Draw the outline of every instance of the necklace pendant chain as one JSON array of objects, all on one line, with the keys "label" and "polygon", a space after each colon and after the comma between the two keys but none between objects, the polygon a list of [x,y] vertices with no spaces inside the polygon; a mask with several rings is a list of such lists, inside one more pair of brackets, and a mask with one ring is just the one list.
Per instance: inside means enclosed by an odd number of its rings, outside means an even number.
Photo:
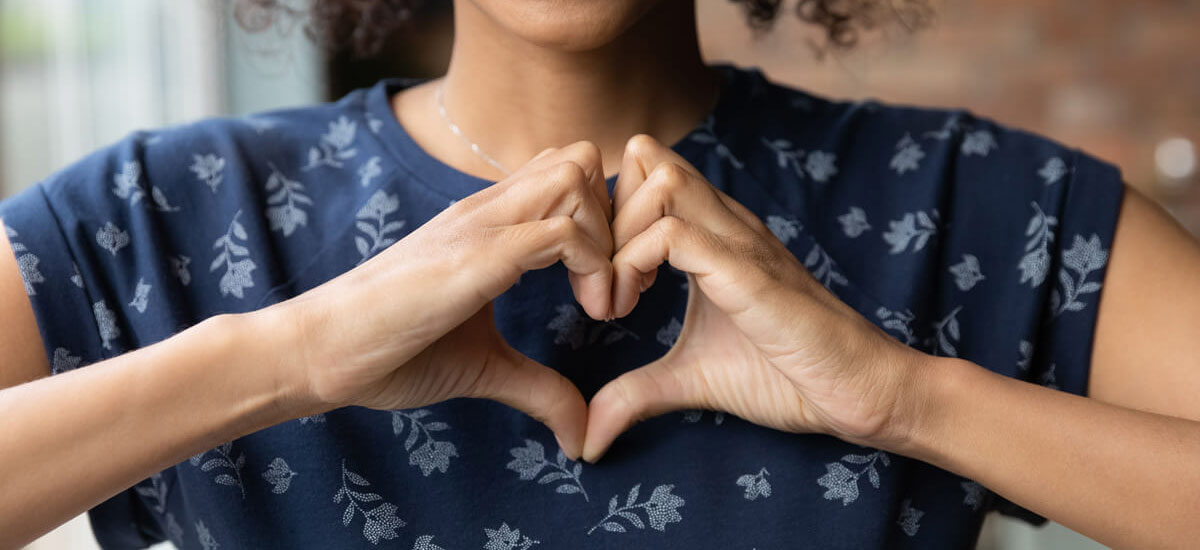
[{"label": "necklace pendant chain", "polygon": [[444,79],[439,83],[435,93],[438,110],[441,117],[447,125],[450,131],[466,144],[474,154],[507,176],[513,173],[484,151],[480,146],[469,139],[465,136],[458,125],[451,120],[444,103],[444,92],[445,82]]}]

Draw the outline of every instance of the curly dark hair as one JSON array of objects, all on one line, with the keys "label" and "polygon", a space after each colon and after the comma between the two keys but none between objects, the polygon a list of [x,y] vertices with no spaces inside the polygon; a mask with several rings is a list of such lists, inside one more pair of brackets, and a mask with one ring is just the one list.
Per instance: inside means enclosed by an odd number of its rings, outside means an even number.
[{"label": "curly dark hair", "polygon": [[[312,0],[308,10],[297,8],[286,0],[236,0],[234,16],[242,27],[252,32],[265,30],[280,16],[307,17],[306,34],[331,51],[348,52],[357,57],[366,57],[378,52],[390,36],[414,18],[416,12],[430,2],[426,0]],[[871,30],[881,23],[894,22],[909,30],[926,26],[932,19],[933,12],[927,0],[795,0],[794,13],[799,19],[824,29],[825,47],[846,49],[855,46],[862,32]],[[749,25],[757,31],[769,31],[780,12],[785,0],[729,0],[742,6]]]}]

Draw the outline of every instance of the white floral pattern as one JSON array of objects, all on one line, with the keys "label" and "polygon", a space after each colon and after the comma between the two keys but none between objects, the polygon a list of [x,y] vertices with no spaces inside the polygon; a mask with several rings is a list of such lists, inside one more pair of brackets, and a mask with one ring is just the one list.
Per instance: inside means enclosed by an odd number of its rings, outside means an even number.
[{"label": "white floral pattern", "polygon": [[361,514],[364,519],[362,534],[365,539],[376,546],[382,540],[392,540],[398,537],[396,529],[404,527],[407,523],[396,515],[398,508],[393,504],[384,501],[378,493],[368,492],[364,489],[371,485],[367,479],[360,475],[347,469],[344,459],[341,465],[341,486],[332,498],[335,504],[339,504],[344,500],[348,501],[342,519],[343,526],[349,526],[356,516]]},{"label": "white floral pattern", "polygon": [[1026,239],[1025,252],[1017,267],[1021,271],[1020,284],[1029,283],[1034,289],[1043,283],[1049,270],[1050,259],[1049,254],[1049,245],[1054,241],[1055,235],[1053,228],[1059,223],[1055,217],[1046,215],[1039,205],[1035,202],[1031,202],[1034,212],[1025,232]]},{"label": "white floral pattern", "polygon": [[1038,175],[1043,178],[1047,186],[1052,185],[1060,180],[1070,172],[1065,162],[1060,157],[1051,157],[1038,172]]},{"label": "white floral pattern", "polygon": [[898,311],[894,311],[882,306],[876,310],[876,316],[881,320],[881,325],[885,330],[889,330],[897,334],[899,340],[907,345],[911,345],[917,341],[914,331],[911,326],[916,316],[910,310]]},{"label": "white floral pattern", "polygon": [[115,257],[118,251],[130,244],[130,235],[110,221],[96,232],[96,241],[102,248],[108,251]]},{"label": "white floral pattern", "polygon": [[1051,292],[1050,306],[1055,318],[1069,311],[1082,311],[1087,305],[1081,298],[1088,294],[1098,293],[1103,285],[1097,281],[1086,281],[1091,274],[1103,268],[1107,263],[1108,251],[1104,249],[1097,234],[1093,234],[1087,239],[1075,234],[1071,247],[1064,251],[1062,256],[1063,265],[1060,269],[1058,278],[1060,286]]},{"label": "white floral pattern", "polygon": [[[886,467],[890,465],[890,459],[885,451],[875,451],[868,454],[846,454],[839,461],[825,464],[826,473],[817,479],[818,486],[826,488],[823,497],[828,500],[841,500],[844,507],[856,501],[860,495],[858,481],[865,474],[872,486],[876,489],[880,488],[881,479],[876,464],[881,464]],[[853,466],[862,466],[861,470],[853,470],[842,464],[844,462]]]},{"label": "white floral pattern", "polygon": [[964,492],[963,504],[969,507],[973,510],[979,510],[982,505],[985,494],[985,490],[981,484],[973,481],[963,481],[960,484]]},{"label": "white floral pattern", "polygon": [[986,157],[990,152],[998,147],[997,143],[993,134],[987,130],[976,130],[966,134],[962,143],[961,149],[964,156],[978,155]]},{"label": "white floral pattern", "polygon": [[198,541],[200,543],[202,550],[218,550],[220,545],[211,534],[209,530],[202,520],[197,520],[195,525]]},{"label": "white floral pattern", "polygon": [[496,529],[484,528],[485,535],[488,539],[484,546],[484,550],[527,550],[540,542],[522,534],[519,529],[511,529],[507,523],[502,523],[500,527]]},{"label": "white floral pattern", "polygon": [[190,257],[183,255],[168,257],[171,272],[173,272],[183,286],[188,286],[191,281],[191,274],[189,268],[191,261]]},{"label": "white floral pattern", "polygon": [[121,335],[121,331],[117,325],[117,318],[115,313],[108,308],[104,300],[100,300],[93,304],[93,311],[102,343],[103,349],[112,349],[111,343]]},{"label": "white floral pattern", "polygon": [[926,341],[926,345],[930,347],[930,354],[952,357],[958,357],[958,352],[956,346],[961,336],[960,324],[957,317],[964,307],[958,306],[940,320],[933,324],[933,335]]},{"label": "white floral pattern", "polygon": [[930,238],[937,234],[937,227],[934,220],[938,218],[938,212],[936,209],[929,212],[919,211],[904,214],[901,219],[889,222],[889,230],[881,235],[890,246],[890,254],[899,254],[908,250],[909,245],[912,244],[912,253],[922,250]]},{"label": "white floral pattern", "polygon": [[791,240],[799,236],[802,227],[799,221],[793,218],[776,215],[768,215],[765,219],[765,224],[770,231],[784,244],[788,244]]},{"label": "white floral pattern", "polygon": [[986,278],[982,273],[979,261],[976,256],[969,254],[964,254],[962,262],[953,265],[948,268],[949,272],[954,275],[956,285],[960,290],[965,292],[970,290],[978,283]]},{"label": "white floral pattern", "polygon": [[1032,361],[1033,347],[1031,342],[1025,340],[1021,340],[1018,346],[1018,350],[1020,357],[1016,364],[1018,370],[1018,374],[1023,375],[1029,371],[1031,366]]},{"label": "white floral pattern", "polygon": [[911,499],[906,499],[902,502],[900,514],[896,522],[907,536],[912,537],[918,533],[920,526],[919,522],[924,512],[911,506]]},{"label": "white floral pattern", "polygon": [[377,156],[373,156],[364,164],[359,168],[358,173],[359,180],[362,187],[367,187],[382,174],[381,162],[381,158]]},{"label": "white floral pattern", "polygon": [[[450,426],[443,422],[421,422],[432,413],[425,408],[411,411],[391,411],[393,434],[399,436],[407,430],[407,435],[404,441],[404,448],[409,454],[409,464],[420,468],[424,476],[428,476],[435,470],[446,473],[451,458],[459,456],[455,444],[435,439],[434,432],[449,430]],[[415,446],[420,439],[424,439],[420,446]]]},{"label": "white floral pattern", "polygon": [[70,351],[63,347],[59,347],[54,350],[51,360],[51,370],[52,374],[57,374],[78,368],[82,362],[82,357],[78,356],[72,355]]},{"label": "white floral pattern", "polygon": [[342,115],[335,121],[329,123],[327,132],[321,136],[317,146],[310,148],[308,155],[308,164],[302,169],[306,171],[321,167],[342,168],[345,161],[354,158],[357,154],[357,149],[353,146],[356,137],[357,123]]},{"label": "white floral pattern", "polygon": [[290,487],[292,479],[298,474],[292,470],[284,459],[280,457],[276,457],[269,465],[267,470],[261,474],[264,479],[272,485],[272,492],[276,494],[285,494]]},{"label": "white floral pattern", "polygon": [[913,139],[910,134],[906,134],[895,146],[896,152],[892,158],[889,165],[898,175],[902,175],[907,172],[919,170],[921,160],[925,157],[925,153],[919,142]]},{"label": "white floral pattern", "polygon": [[661,344],[669,348],[673,346],[678,339],[682,331],[682,324],[677,318],[672,317],[665,326],[661,327],[656,334],[656,340]]},{"label": "white floral pattern", "polygon": [[152,286],[146,283],[143,278],[139,278],[136,286],[134,298],[128,305],[134,308],[139,313],[144,313],[148,305],[149,296]]},{"label": "white floral pattern", "polygon": [[222,296],[232,295],[237,298],[244,298],[244,289],[254,287],[252,274],[256,267],[255,262],[251,259],[248,247],[238,242],[248,240],[248,235],[244,227],[237,219],[243,213],[239,210],[234,216],[226,232],[214,242],[213,248],[220,251],[210,265],[210,272],[215,271],[223,266],[227,269],[219,281],[219,289]]},{"label": "white floral pattern", "polygon": [[313,204],[312,199],[304,193],[305,189],[304,185],[298,181],[287,178],[273,163],[269,163],[271,172],[265,184],[265,189],[271,193],[266,200],[268,206],[264,212],[269,224],[270,229],[274,231],[281,231],[285,237],[291,236],[298,226],[307,226],[308,214],[303,206]]},{"label": "white floral pattern", "polygon": [[[543,444],[527,438],[524,447],[511,448],[509,452],[514,459],[507,463],[506,468],[519,474],[520,479],[528,481],[537,478],[538,484],[547,484],[561,482],[555,489],[555,493],[566,494],[581,494],[585,501],[589,500],[587,493],[581,482],[582,464],[576,461],[572,466],[561,449],[558,450],[555,461],[546,460]],[[549,470],[545,474],[541,475],[544,470]]]},{"label": "white floral pattern", "polygon": [[818,244],[814,244],[804,261],[804,266],[810,271],[811,275],[827,288],[832,289],[833,285],[847,285],[848,281],[844,275],[838,271],[832,259],[826,251]]},{"label": "white floral pattern", "polygon": [[[122,171],[113,176],[114,186],[111,191],[118,197],[129,200],[131,205],[137,204],[146,195],[141,183],[142,177],[142,165],[138,162],[132,161],[123,163]],[[178,207],[170,205],[161,189],[156,186],[151,186],[151,194],[152,208],[164,212],[171,212],[180,211]]]},{"label": "white floral pattern", "polygon": [[29,252],[25,245],[15,240],[20,235],[10,227],[6,226],[6,233],[10,241],[10,247],[15,256],[25,291],[28,296],[35,296],[37,293],[34,285],[45,282],[45,277],[39,270],[40,259],[35,255]]},{"label": "white floral pattern", "polygon": [[830,180],[838,171],[836,165],[836,154],[818,150],[809,152],[795,147],[789,139],[768,139],[764,137],[760,141],[775,154],[778,168],[791,168],[793,173],[800,179],[810,178],[814,181],[824,183]]},{"label": "white floral pattern", "polygon": [[852,205],[847,213],[838,216],[838,219],[846,236],[850,238],[856,238],[872,228],[867,219],[865,211],[861,208]]},{"label": "white floral pattern", "polygon": [[414,544],[413,550],[446,550],[432,542],[434,537],[430,535],[424,535],[417,538]]},{"label": "white floral pattern", "polygon": [[772,492],[772,487],[767,477],[769,474],[765,467],[760,469],[757,474],[746,474],[739,476],[736,481],[736,485],[744,488],[743,496],[747,500],[755,500],[761,497],[766,498],[771,496]]},{"label": "white floral pattern", "polygon": [[388,221],[387,217],[399,210],[399,198],[395,195],[390,195],[379,189],[356,213],[356,228],[366,236],[356,235],[355,240],[356,247],[361,256],[359,263],[364,262],[378,252],[395,243],[397,239],[393,234],[403,229],[407,223],[403,220]]},{"label": "white floral pattern", "polygon": [[216,194],[218,188],[223,181],[226,162],[224,158],[214,154],[209,154],[201,155],[197,154],[193,156],[193,163],[190,168],[198,180],[204,183],[209,187],[213,194]]},{"label": "white floral pattern", "polygon": [[[246,463],[245,454],[239,452],[235,459],[233,455],[232,442],[226,442],[213,449],[199,453],[189,458],[189,462],[194,466],[198,466],[202,471],[207,472],[219,469],[224,470],[213,478],[214,482],[221,485],[237,487],[243,499],[247,496],[241,473]],[[204,458],[209,452],[217,456],[208,459]]]},{"label": "white floral pattern", "polygon": [[[705,411],[701,410],[686,410],[682,412],[682,423],[699,423],[703,418]],[[713,411],[713,424],[718,426],[723,424],[726,417],[726,413],[722,411]]]},{"label": "white floral pattern", "polygon": [[[665,531],[666,525],[682,521],[682,514],[677,510],[685,505],[685,499],[671,493],[675,486],[670,484],[657,486],[645,502],[638,503],[640,484],[635,484],[628,493],[623,506],[619,506],[618,495],[614,495],[608,503],[608,515],[586,532],[590,536],[597,528],[610,532],[626,532],[626,522],[629,526],[639,529],[644,529],[647,522],[651,528],[660,531]],[[646,524],[635,511],[639,510],[646,514]]]},{"label": "white floral pattern", "polygon": [[599,342],[604,346],[610,345],[626,337],[630,337],[636,340],[640,339],[635,333],[615,322],[604,322],[596,321],[586,316],[576,304],[561,304],[555,308],[556,315],[547,325],[547,330],[555,332],[554,343],[560,345],[567,344],[574,350],[586,346],[590,346]]}]

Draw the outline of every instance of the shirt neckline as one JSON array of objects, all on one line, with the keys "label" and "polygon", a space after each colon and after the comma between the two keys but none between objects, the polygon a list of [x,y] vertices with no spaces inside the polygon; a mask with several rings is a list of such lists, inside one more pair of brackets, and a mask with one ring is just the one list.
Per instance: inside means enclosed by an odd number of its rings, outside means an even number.
[{"label": "shirt neckline", "polygon": [[[365,100],[365,109],[370,117],[380,122],[377,134],[384,146],[398,163],[427,187],[455,201],[491,186],[496,181],[471,175],[449,165],[429,153],[415,141],[393,113],[390,98],[403,89],[431,80],[427,78],[400,77],[383,79],[370,89]],[[727,120],[731,110],[740,103],[740,96],[748,86],[742,85],[747,77],[761,76],[759,69],[744,70],[730,64],[718,63],[708,65],[722,77],[718,97],[714,105],[695,127],[673,144],[671,148],[685,158],[691,159],[690,153],[695,153],[699,142],[690,138],[709,121],[709,128],[724,126],[718,121]],[[616,181],[616,174],[606,179],[610,192]]]}]

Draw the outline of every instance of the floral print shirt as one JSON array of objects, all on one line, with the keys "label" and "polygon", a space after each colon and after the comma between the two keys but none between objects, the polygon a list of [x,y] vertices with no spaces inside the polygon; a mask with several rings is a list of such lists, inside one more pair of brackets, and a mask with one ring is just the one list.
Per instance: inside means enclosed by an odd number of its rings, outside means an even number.
[{"label": "floral print shirt", "polygon": [[[347,408],[289,421],[205,451],[137,484],[91,511],[94,530],[106,549],[138,548],[165,539],[184,549],[375,547],[459,550],[658,548],[722,549],[970,547],[989,510],[1022,512],[977,483],[916,460],[822,436],[780,433],[716,411],[681,411],[642,422],[623,435],[598,465],[567,461],[544,426],[503,404],[459,398],[414,410],[381,411]],[[717,106],[692,132],[673,146],[716,186],[757,213],[822,284],[894,338],[931,354],[962,357],[997,373],[1076,394],[1085,394],[1098,301],[1124,186],[1116,168],[1082,152],[965,112],[826,99],[774,83],[756,69],[716,64],[725,81]],[[252,311],[302,293],[380,252],[457,200],[492,183],[449,168],[422,150],[394,118],[388,99],[415,79],[387,80],[329,104],[133,133],[0,204],[0,210],[55,374],[78,368],[154,343],[217,313]],[[686,276],[666,266],[631,316],[607,323],[590,320],[575,302],[561,264],[527,274],[495,303],[497,326],[514,347],[566,375],[589,397],[604,383],[665,353],[679,334],[687,297]]]}]

